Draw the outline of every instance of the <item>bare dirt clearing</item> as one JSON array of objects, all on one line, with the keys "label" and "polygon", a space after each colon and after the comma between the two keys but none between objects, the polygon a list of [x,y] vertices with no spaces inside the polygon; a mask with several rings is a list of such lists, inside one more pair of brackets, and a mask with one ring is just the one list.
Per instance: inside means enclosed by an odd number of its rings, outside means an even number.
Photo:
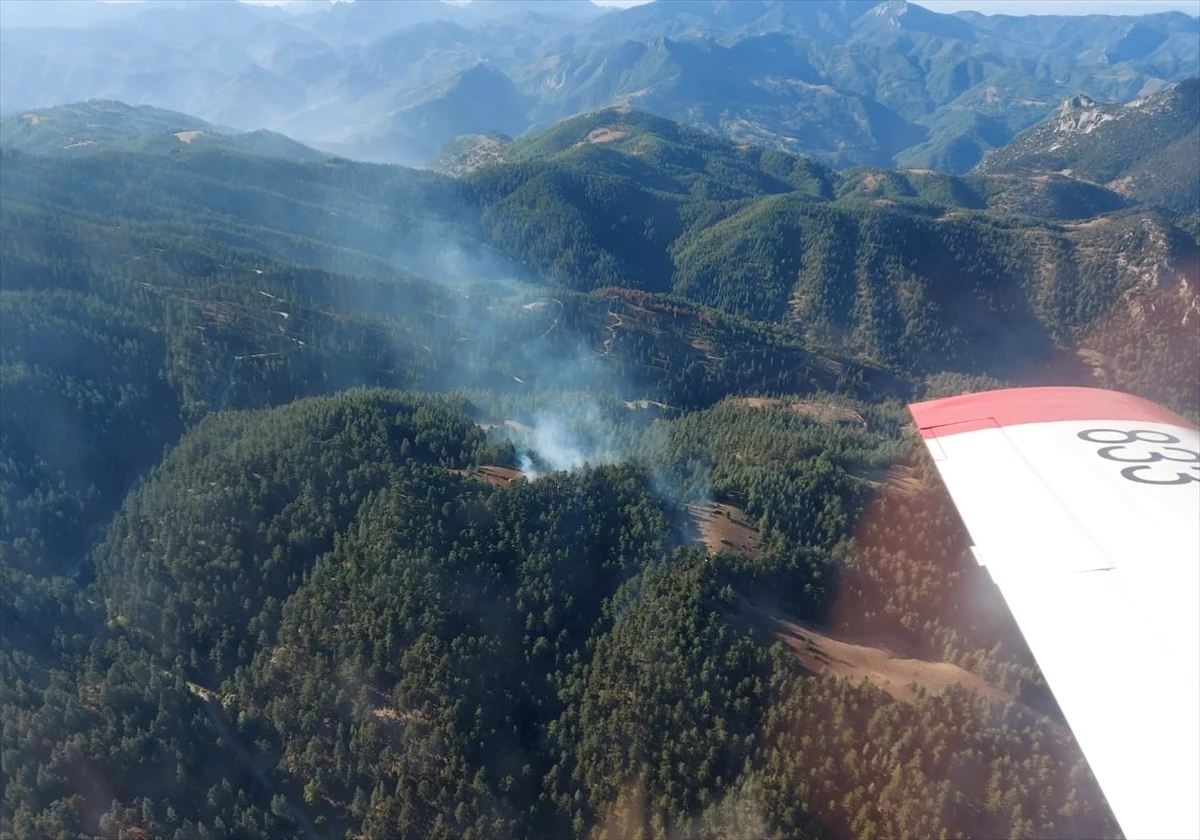
[{"label": "bare dirt clearing", "polygon": [[1126,176],[1109,182],[1106,186],[1117,193],[1127,197],[1132,194],[1135,183],[1132,177]]},{"label": "bare dirt clearing", "polygon": [[186,144],[190,144],[195,139],[203,134],[203,131],[195,130],[185,131],[176,132],[175,135],[180,141]]},{"label": "bare dirt clearing", "polygon": [[186,681],[186,686],[191,693],[210,703],[222,704],[222,698],[215,692],[200,685],[200,684],[190,681]]},{"label": "bare dirt clearing", "polygon": [[1103,215],[1094,219],[1082,222],[1074,223],[1064,223],[1060,226],[1071,230],[1086,229],[1105,226],[1111,224],[1111,220]]},{"label": "bare dirt clearing", "polygon": [[605,127],[601,127],[593,130],[581,141],[575,145],[594,144],[601,144],[610,142],[614,142],[628,135],[629,131],[625,129],[616,129]]},{"label": "bare dirt clearing", "polygon": [[789,403],[777,398],[746,397],[744,398],[735,398],[733,402],[740,402],[752,408],[787,408],[796,413],[813,418],[819,422],[848,422],[866,426],[866,422],[862,415],[854,409],[829,402],[809,400],[795,401]]},{"label": "bare dirt clearing", "polygon": [[495,428],[499,425],[523,434],[527,434],[532,433],[533,429],[529,426],[512,419],[507,419],[499,424],[491,422],[478,421],[474,423],[476,427],[486,432]]},{"label": "bare dirt clearing", "polygon": [[782,407],[784,404],[782,400],[771,398],[765,398],[748,397],[744,398],[736,398],[731,401],[740,402],[752,408],[767,408]]},{"label": "bare dirt clearing", "polygon": [[868,469],[852,470],[850,474],[875,486],[887,486],[907,496],[914,496],[920,493],[925,486],[913,467],[904,465],[896,465],[886,469]]},{"label": "bare dirt clearing", "polygon": [[724,503],[708,503],[700,505],[688,505],[687,511],[695,530],[694,540],[707,547],[710,553],[715,554],[724,550],[742,551],[752,556],[757,553],[759,546],[759,535],[740,508]]},{"label": "bare dirt clearing", "polygon": [[1075,351],[1076,357],[1089,368],[1099,387],[1105,387],[1111,376],[1111,367],[1109,359],[1101,352],[1089,348],[1081,347]]},{"label": "bare dirt clearing", "polygon": [[802,667],[815,674],[828,675],[836,678],[845,677],[857,685],[868,679],[897,700],[910,701],[914,699],[914,684],[935,696],[948,686],[957,685],[984,698],[1012,700],[1011,696],[985,682],[981,677],[955,664],[904,657],[904,652],[881,645],[849,642],[837,639],[811,625],[751,603],[746,606],[767,624],[770,631],[791,648]]},{"label": "bare dirt clearing", "polygon": [[674,407],[662,402],[648,399],[642,399],[638,400],[630,400],[624,401],[624,405],[630,409],[648,409],[652,406],[664,411],[675,411]]},{"label": "bare dirt clearing", "polygon": [[812,401],[799,401],[791,403],[788,407],[794,412],[811,417],[820,422],[847,422],[865,426],[866,422],[860,413],[854,409],[826,402]]},{"label": "bare dirt clearing", "polygon": [[483,465],[469,470],[450,470],[455,474],[483,481],[498,487],[509,487],[524,477],[523,471],[515,468],[496,465]]}]

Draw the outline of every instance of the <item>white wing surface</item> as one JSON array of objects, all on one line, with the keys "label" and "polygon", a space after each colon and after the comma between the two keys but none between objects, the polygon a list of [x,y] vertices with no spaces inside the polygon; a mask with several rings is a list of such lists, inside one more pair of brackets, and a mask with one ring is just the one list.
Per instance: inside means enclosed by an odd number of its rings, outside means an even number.
[{"label": "white wing surface", "polygon": [[1154,404],[1126,394],[1089,388],[1023,388],[987,392],[912,404],[910,410],[974,543],[976,557],[997,584],[1069,723],[1125,835],[1132,840],[1200,840],[1200,432],[1183,419]]}]

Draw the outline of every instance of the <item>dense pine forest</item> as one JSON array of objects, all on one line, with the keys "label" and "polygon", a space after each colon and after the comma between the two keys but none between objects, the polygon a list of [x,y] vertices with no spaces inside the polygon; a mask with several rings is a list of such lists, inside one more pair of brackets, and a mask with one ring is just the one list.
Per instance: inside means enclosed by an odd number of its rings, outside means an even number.
[{"label": "dense pine forest", "polygon": [[496,163],[457,175],[153,138],[105,143],[74,159],[5,148],[0,155],[0,674],[3,729],[0,837],[49,837],[1117,837],[1120,831],[1000,597],[968,555],[965,532],[907,422],[906,401],[1010,384],[1092,384],[1139,393],[1197,418],[1197,239],[1179,225],[1194,213],[1138,203],[1096,185],[1021,177],[827,169],[801,157],[737,145],[637,113],[607,111],[513,143]]}]

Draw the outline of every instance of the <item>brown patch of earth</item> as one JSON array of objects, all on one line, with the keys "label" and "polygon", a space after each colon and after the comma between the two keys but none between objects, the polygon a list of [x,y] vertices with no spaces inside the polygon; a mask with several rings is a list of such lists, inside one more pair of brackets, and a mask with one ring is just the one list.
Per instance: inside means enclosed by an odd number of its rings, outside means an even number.
[{"label": "brown patch of earth", "polygon": [[602,127],[593,130],[581,141],[575,145],[592,144],[600,144],[613,142],[627,136],[630,132],[626,129],[617,129],[606,127]]},{"label": "brown patch of earth", "polygon": [[734,402],[739,402],[751,408],[779,408],[786,407],[795,413],[810,417],[820,422],[848,422],[866,426],[865,420],[859,412],[851,408],[833,403],[814,400],[793,401],[789,403],[777,398],[743,397],[730,399]]},{"label": "brown patch of earth", "polygon": [[797,401],[789,405],[790,410],[803,415],[812,417],[820,422],[848,422],[866,426],[865,420],[859,412],[847,407],[825,402],[815,401]]},{"label": "brown patch of earth", "polygon": [[730,401],[736,402],[740,402],[752,408],[771,408],[780,407],[784,404],[781,399],[770,398],[746,397],[744,398],[734,398]]},{"label": "brown patch of earth", "polygon": [[907,657],[903,651],[884,644],[856,643],[838,639],[811,624],[795,620],[785,614],[765,610],[751,603],[750,608],[756,612],[773,634],[790,647],[801,666],[812,673],[839,678],[844,677],[857,685],[867,680],[897,700],[908,701],[915,699],[915,685],[934,695],[954,684],[985,698],[1011,700],[1012,696],[990,685],[977,675],[952,663],[931,661]]},{"label": "brown patch of earth", "polygon": [[1085,229],[1107,225],[1112,222],[1108,217],[1102,216],[1084,222],[1072,223],[1065,223],[1061,226],[1068,229]]},{"label": "brown patch of earth", "polygon": [[190,144],[195,139],[203,134],[203,131],[195,130],[185,131],[176,132],[175,135],[180,141],[186,144]]},{"label": "brown patch of earth", "polygon": [[1092,349],[1080,347],[1075,352],[1076,357],[1087,366],[1099,386],[1104,387],[1110,379],[1110,370],[1109,361],[1104,354]]},{"label": "brown patch of earth", "polygon": [[221,705],[221,697],[215,692],[191,681],[186,681],[186,685],[189,691],[195,695],[208,702]]},{"label": "brown patch of earth", "polygon": [[510,487],[524,477],[523,471],[515,468],[496,465],[483,465],[469,470],[450,470],[454,474],[480,480],[499,487]]},{"label": "brown patch of earth", "polygon": [[486,432],[496,428],[499,424],[505,427],[524,434],[532,433],[532,428],[515,420],[507,419],[500,424],[490,422],[478,421],[474,423],[476,427]]},{"label": "brown patch of earth", "polygon": [[923,490],[924,484],[914,468],[906,465],[896,465],[886,469],[862,469],[850,471],[851,475],[878,487],[886,486],[906,496],[916,496]]},{"label": "brown patch of earth", "polygon": [[710,361],[722,361],[722,358],[717,356],[713,344],[707,339],[694,335],[690,337],[690,345],[697,350],[705,354],[706,359]]},{"label": "brown patch of earth", "polygon": [[695,531],[695,541],[701,543],[713,554],[726,550],[742,551],[752,556],[757,553],[759,546],[759,535],[740,508],[728,504],[711,502],[703,504],[687,506],[687,512]]},{"label": "brown patch of earth", "polygon": [[1124,196],[1129,197],[1132,193],[1134,185],[1134,181],[1132,177],[1127,176],[1109,182],[1106,186],[1110,189]]}]

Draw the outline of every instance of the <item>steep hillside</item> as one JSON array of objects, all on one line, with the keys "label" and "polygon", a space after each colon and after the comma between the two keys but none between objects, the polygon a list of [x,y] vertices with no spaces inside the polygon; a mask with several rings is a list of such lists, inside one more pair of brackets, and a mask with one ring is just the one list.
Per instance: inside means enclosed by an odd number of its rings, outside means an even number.
[{"label": "steep hillside", "polygon": [[1192,78],[1154,95],[1142,97],[1121,105],[1103,105],[1081,94],[1065,101],[1055,115],[1022,134],[984,160],[974,171],[985,174],[1055,172],[1104,185],[1131,198],[1183,214],[1196,211],[1200,197],[1200,79]]},{"label": "steep hillside", "polygon": [[1004,214],[1015,214],[1041,220],[1081,220],[1130,207],[1133,202],[1113,190],[1056,173],[1007,176],[958,176],[927,170],[910,169],[886,171],[867,169],[844,171],[837,180],[838,198],[863,198],[966,210],[994,210]]},{"label": "steep hillside", "polygon": [[[866,361],[911,371],[945,369],[1027,380],[1045,375],[1071,376],[1064,370],[1038,375],[1032,372],[1075,346],[1082,334],[1124,300],[1139,299],[1152,310],[1154,300],[1192,306],[1197,296],[1195,244],[1151,217],[1128,216],[1065,230],[1004,221],[969,211],[935,215],[894,206],[823,206],[781,196],[760,201],[706,229],[685,234],[675,248],[675,292],[707,304],[787,324],[820,345],[847,348]],[[1160,328],[1198,351],[1193,322],[1161,315]],[[1176,397],[1193,406],[1195,386],[1190,377],[1179,379]]]},{"label": "steep hillside", "polygon": [[107,147],[125,140],[179,132],[216,133],[218,129],[205,121],[188,115],[149,106],[133,107],[120,102],[96,100],[90,102],[33,110],[17,116],[9,116],[0,122],[0,144],[7,150],[17,150],[40,154],[60,154],[64,152],[89,153],[98,145]]},{"label": "steep hillside", "polygon": [[[720,136],[628,108],[602,110],[567,120],[506,146],[502,158],[506,162],[542,161],[571,162],[595,169],[618,159],[624,174],[646,178],[646,187],[717,200],[797,190],[814,197],[831,198],[834,173],[807,157],[777,152],[758,146],[733,144]],[[642,166],[641,171],[629,170],[629,166]],[[620,155],[608,155],[609,149]]]}]

